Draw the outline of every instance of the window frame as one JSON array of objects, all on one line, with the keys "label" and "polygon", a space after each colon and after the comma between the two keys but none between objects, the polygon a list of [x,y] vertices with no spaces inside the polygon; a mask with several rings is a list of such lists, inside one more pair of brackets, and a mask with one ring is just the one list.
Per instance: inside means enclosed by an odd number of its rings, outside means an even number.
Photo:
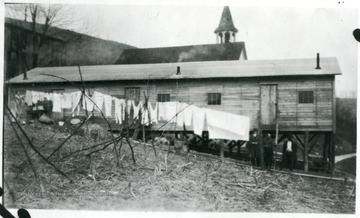
[{"label": "window frame", "polygon": [[312,90],[304,90],[302,91],[298,91],[298,103],[301,104],[314,104],[315,100],[314,95],[314,91]]},{"label": "window frame", "polygon": [[157,96],[157,102],[170,102],[170,96],[171,98],[170,94],[166,93],[158,93]]},{"label": "window frame", "polygon": [[221,105],[221,97],[222,97],[221,93],[207,93],[207,104],[210,105]]}]

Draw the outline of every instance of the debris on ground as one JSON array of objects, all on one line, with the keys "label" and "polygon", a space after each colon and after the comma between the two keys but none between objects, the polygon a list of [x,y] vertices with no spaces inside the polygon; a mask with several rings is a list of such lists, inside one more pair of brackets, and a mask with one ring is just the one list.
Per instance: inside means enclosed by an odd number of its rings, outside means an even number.
[{"label": "debris on ground", "polygon": [[[42,192],[30,168],[23,150],[15,136],[11,127],[5,122],[4,144],[5,203],[7,207],[20,208],[49,209],[76,209],[158,211],[251,212],[285,212],[308,213],[344,213],[351,214],[355,213],[355,184],[336,181],[319,179],[259,170],[246,165],[241,165],[217,159],[196,155],[196,152],[187,153],[180,149],[180,143],[176,142],[176,148],[165,143],[157,143],[156,148],[157,156],[155,156],[152,145],[139,142],[131,141],[135,153],[136,165],[133,163],[129,146],[125,140],[120,141],[116,153],[112,144],[100,152],[91,155],[95,176],[91,170],[89,154],[90,150],[74,153],[78,150],[86,148],[96,144],[93,139],[78,135],[72,136],[55,155],[50,158],[53,164],[73,179],[73,183],[57,173],[48,165],[36,155],[31,156],[33,164],[36,168],[45,191]],[[58,131],[60,127],[56,125],[49,129],[46,125],[36,122],[32,125],[24,125],[23,129],[46,158],[71,134],[66,131]],[[32,150],[28,147],[28,153],[33,154]]]}]

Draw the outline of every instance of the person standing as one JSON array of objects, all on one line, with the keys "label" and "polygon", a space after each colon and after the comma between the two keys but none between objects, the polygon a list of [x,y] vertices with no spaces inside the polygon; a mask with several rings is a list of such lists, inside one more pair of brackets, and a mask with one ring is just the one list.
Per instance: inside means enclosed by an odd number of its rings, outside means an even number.
[{"label": "person standing", "polygon": [[269,132],[263,140],[264,150],[264,158],[265,168],[269,170],[270,170],[273,163],[273,150],[274,152],[275,146],[273,140],[270,133]]},{"label": "person standing", "polygon": [[260,150],[258,130],[255,128],[250,136],[249,143],[248,141],[247,146],[249,151],[251,162],[253,166],[260,166]]},{"label": "person standing", "polygon": [[283,155],[282,156],[282,163],[280,169],[281,170],[286,166],[288,167],[291,172],[294,168],[295,168],[297,160],[297,147],[293,141],[291,136],[290,134],[286,137],[289,139],[284,142],[282,150]]}]

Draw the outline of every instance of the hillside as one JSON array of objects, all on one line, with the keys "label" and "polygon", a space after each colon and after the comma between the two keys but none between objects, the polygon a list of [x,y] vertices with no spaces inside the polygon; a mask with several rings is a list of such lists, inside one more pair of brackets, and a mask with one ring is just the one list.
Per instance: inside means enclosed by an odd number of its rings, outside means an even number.
[{"label": "hillside", "polygon": [[336,149],[337,155],[345,153],[349,153],[356,152],[356,128],[357,130],[356,121],[357,116],[356,114],[357,108],[356,103],[357,99],[349,98],[336,98],[336,124],[337,132]]}]

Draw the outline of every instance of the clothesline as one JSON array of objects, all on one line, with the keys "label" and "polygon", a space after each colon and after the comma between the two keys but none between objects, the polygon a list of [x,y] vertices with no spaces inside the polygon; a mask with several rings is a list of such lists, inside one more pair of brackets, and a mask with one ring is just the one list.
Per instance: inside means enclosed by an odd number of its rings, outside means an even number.
[{"label": "clothesline", "polygon": [[[200,108],[196,106],[181,102],[149,102],[145,106],[140,100],[137,105],[134,100],[119,99],[115,97],[95,91],[91,97],[87,94],[82,97],[82,91],[61,94],[30,91],[26,91],[25,100],[27,105],[35,104],[39,101],[46,99],[53,102],[53,112],[61,112],[63,108],[72,109],[73,113],[76,109],[79,116],[81,104],[83,109],[93,113],[95,109],[101,112],[104,107],[105,111],[105,116],[115,118],[116,123],[122,124],[125,119],[125,110],[130,117],[131,109],[133,109],[133,119],[140,120],[142,125],[156,124],[160,121],[165,121],[171,123],[175,123],[179,126],[192,126],[193,130],[196,135],[201,135],[206,126],[209,133],[209,139],[216,139],[242,140],[249,141],[250,121],[249,117],[205,108]],[[112,114],[112,103],[115,109],[114,114]]]}]

